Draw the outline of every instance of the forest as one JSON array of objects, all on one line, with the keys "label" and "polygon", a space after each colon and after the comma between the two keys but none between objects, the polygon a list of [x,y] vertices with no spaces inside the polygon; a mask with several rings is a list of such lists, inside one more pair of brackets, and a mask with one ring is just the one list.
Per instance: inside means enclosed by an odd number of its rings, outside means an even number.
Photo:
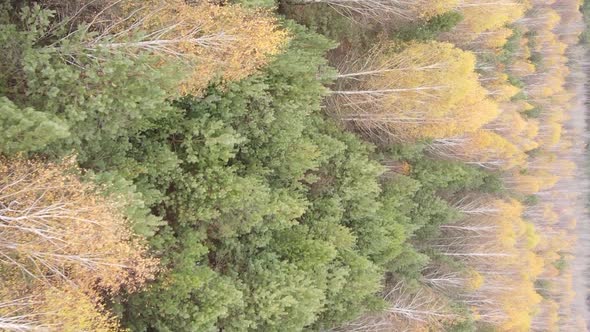
[{"label": "forest", "polygon": [[440,331],[458,332],[587,331],[590,322],[588,196],[589,183],[587,110],[590,32],[590,0],[0,0],[0,331],[196,332],[275,331],[373,332]]}]

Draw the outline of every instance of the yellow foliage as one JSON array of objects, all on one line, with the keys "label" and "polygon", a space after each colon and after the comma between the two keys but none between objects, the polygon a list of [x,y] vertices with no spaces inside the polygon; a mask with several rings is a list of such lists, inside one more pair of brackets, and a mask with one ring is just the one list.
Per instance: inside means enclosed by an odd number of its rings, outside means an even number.
[{"label": "yellow foliage", "polygon": [[541,239],[538,233],[536,232],[534,224],[530,223],[526,223],[526,230],[525,235],[526,245],[527,249],[534,249],[539,243]]},{"label": "yellow foliage", "polygon": [[[438,138],[451,137],[476,131],[499,114],[498,105],[491,99],[487,97],[487,92],[480,84],[475,68],[476,59],[472,53],[463,51],[448,43],[431,42],[427,43],[410,43],[400,52],[390,51],[391,45],[385,46],[383,52],[373,66],[382,70],[379,75],[374,75],[360,83],[358,97],[348,94],[348,104],[363,104],[363,112],[369,113],[352,119],[364,121],[363,125],[367,127],[387,128],[396,135],[403,136],[407,139]],[[358,112],[358,107],[354,107],[348,112]]]},{"label": "yellow foliage", "polygon": [[[76,332],[83,331],[112,332],[121,331],[117,319],[106,311],[102,304],[98,303],[96,294],[83,292],[76,286],[66,282],[53,285],[41,282],[33,282],[34,286],[29,286],[25,292],[18,285],[14,289],[14,279],[6,279],[9,284],[0,284],[0,318],[4,318],[20,316],[25,318],[20,320],[20,326],[28,325],[29,329],[22,330]],[[2,277],[7,277],[4,273]]]},{"label": "yellow foliage", "polygon": [[510,68],[513,73],[518,76],[521,77],[534,74],[536,72],[536,68],[534,64],[526,60],[521,59],[517,59],[511,66]]},{"label": "yellow foliage", "polygon": [[546,171],[542,170],[530,171],[524,174],[517,170],[510,173],[508,181],[512,186],[512,189],[526,195],[530,195],[552,188],[556,184],[560,177],[551,174]]},{"label": "yellow foliage", "polygon": [[473,291],[478,289],[481,288],[485,281],[485,280],[484,276],[475,270],[471,268],[468,272],[469,280],[467,285],[469,290]]},{"label": "yellow foliage", "polygon": [[[403,70],[391,71],[368,81],[366,86],[373,90],[380,90],[386,88],[396,88],[406,90],[393,94],[389,94],[383,102],[385,108],[390,108],[408,113],[414,113],[436,103],[436,108],[431,111],[431,116],[444,115],[457,105],[461,101],[479,88],[478,77],[474,70],[476,60],[474,55],[456,48],[452,44],[435,42],[428,43],[410,43],[400,54],[384,54],[384,61],[392,61],[389,57],[393,56],[403,60]],[[431,65],[433,69],[423,69]],[[424,105],[425,101],[430,103]]]},{"label": "yellow foliage", "polygon": [[566,226],[567,228],[571,230],[575,230],[577,226],[577,219],[575,218],[571,218],[573,219],[570,219]]},{"label": "yellow foliage", "polygon": [[543,7],[543,11],[537,14],[538,16],[542,16],[544,17],[543,21],[543,25],[541,29],[549,30],[553,30],[559,24],[561,20],[561,16],[553,9],[549,7]]},{"label": "yellow foliage", "polygon": [[486,80],[484,86],[489,92],[492,97],[499,102],[504,102],[506,103],[511,101],[511,98],[520,92],[520,88],[513,85],[508,81],[509,77],[505,74],[496,74],[497,76]]},{"label": "yellow foliage", "polygon": [[486,2],[481,3],[481,0],[464,0],[459,7],[464,16],[464,20],[460,25],[472,33],[480,33],[501,28],[515,21],[524,15],[526,8],[521,2],[514,0],[500,0],[492,3]]},{"label": "yellow foliage", "polygon": [[520,113],[513,108],[506,107],[499,117],[493,122],[485,127],[489,128],[502,135],[512,143],[524,151],[529,151],[538,147],[539,143],[534,140],[537,136],[539,131],[538,122],[536,119],[526,119],[522,117]]},{"label": "yellow foliage", "polygon": [[156,273],[157,261],[146,257],[146,248],[137,237],[133,236],[124,217],[117,212],[123,202],[116,203],[111,199],[102,197],[92,184],[80,182],[73,158],[58,164],[15,158],[0,157],[0,200],[11,208],[2,210],[3,229],[0,249],[5,259],[0,260],[0,303],[33,296],[35,300],[21,307],[36,316],[42,314],[40,319],[43,324],[65,324],[58,331],[114,331],[112,320],[101,314],[98,305],[100,298],[97,294],[115,293],[123,289],[134,292]]},{"label": "yellow foliage", "polygon": [[[523,273],[520,277],[515,277],[505,280],[505,285],[511,285],[511,291],[497,295],[501,303],[501,308],[507,316],[498,326],[500,331],[529,331],[531,325],[532,319],[537,307],[543,299],[536,291],[534,283],[534,278],[528,273],[537,273],[542,267],[542,260],[538,260],[533,253],[527,252],[523,258],[526,263],[515,266],[515,269],[519,267]],[[535,271],[528,271],[529,267]]]},{"label": "yellow foliage", "polygon": [[539,132],[539,124],[538,120],[534,120],[529,119],[528,121],[527,119],[527,126],[526,137],[530,139],[533,139],[538,136]]},{"label": "yellow foliage", "polygon": [[[496,235],[496,242],[500,245],[508,250],[510,250],[514,247],[517,242],[517,234],[516,232],[519,225],[517,221],[515,220],[503,219],[499,220],[498,231]],[[519,217],[518,221],[522,221]]]},{"label": "yellow foliage", "polygon": [[[157,37],[163,40],[180,40],[181,42],[168,47],[172,52],[159,52],[166,60],[176,62],[180,60],[187,65],[187,77],[181,84],[180,89],[182,94],[197,94],[213,79],[220,78],[224,81],[241,80],[269,62],[272,56],[278,54],[289,39],[287,32],[279,28],[277,19],[270,11],[249,9],[236,5],[215,6],[205,1],[192,5],[183,0],[153,0],[137,2],[129,0],[123,8],[128,13],[138,10],[142,13],[149,13],[143,17],[135,13],[136,21],[130,20],[127,24],[135,23],[141,19],[141,28],[150,33],[166,30]],[[193,39],[200,40],[195,43]]]},{"label": "yellow foliage", "polygon": [[503,169],[508,169],[526,164],[527,155],[516,146],[501,136],[492,132],[480,130],[472,134],[468,135],[468,143],[463,146],[464,153],[466,160],[471,160],[471,163],[485,165],[495,165]]},{"label": "yellow foliage", "polygon": [[542,145],[548,146],[552,146],[558,144],[561,138],[562,130],[562,125],[556,122],[552,122],[544,126],[545,136],[543,136],[541,141],[539,143]]},{"label": "yellow foliage", "polygon": [[52,327],[54,331],[73,332],[85,331],[102,332],[120,331],[116,319],[105,312],[105,310],[87,295],[72,287],[67,287],[62,289],[54,288],[47,289],[44,293],[38,312],[53,313],[41,316],[41,324]]},{"label": "yellow foliage", "polygon": [[[156,262],[143,257],[146,250],[130,232],[126,221],[117,211],[117,205],[113,202],[103,198],[95,193],[95,189],[90,183],[82,183],[75,174],[76,170],[73,158],[61,164],[44,163],[34,160],[12,159],[0,158],[0,198],[7,204],[14,204],[15,208],[7,212],[4,218],[12,218],[10,231],[3,232],[3,244],[13,246],[2,249],[6,255],[13,256],[14,262],[23,261],[16,266],[34,276],[53,276],[74,280],[80,285],[98,285],[107,290],[116,291],[123,286],[133,288],[152,276]],[[68,271],[66,276],[63,271]]]},{"label": "yellow foliage", "polygon": [[459,105],[447,113],[444,120],[438,124],[408,125],[403,125],[403,129],[414,138],[442,138],[458,136],[474,132],[496,118],[499,113],[498,105],[493,101],[487,98],[481,99],[474,95],[465,97],[463,104]]},{"label": "yellow foliage", "polygon": [[429,0],[424,2],[417,6],[418,7],[419,15],[422,19],[428,19],[433,17],[439,15],[443,14],[451,10],[457,6],[460,0]]},{"label": "yellow foliage", "polygon": [[511,29],[504,27],[495,31],[491,34],[485,35],[484,47],[497,50],[501,49],[506,43],[508,39],[512,36],[513,32]]}]

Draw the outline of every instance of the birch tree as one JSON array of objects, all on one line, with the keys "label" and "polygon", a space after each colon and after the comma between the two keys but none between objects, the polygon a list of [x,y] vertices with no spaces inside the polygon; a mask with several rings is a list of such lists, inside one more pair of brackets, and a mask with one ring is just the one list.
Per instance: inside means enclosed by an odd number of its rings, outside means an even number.
[{"label": "birch tree", "polygon": [[147,257],[145,248],[138,239],[131,234],[125,220],[118,212],[117,204],[98,195],[90,184],[81,182],[75,174],[75,168],[71,159],[62,164],[44,163],[36,160],[10,159],[2,157],[0,161],[0,265],[5,269],[20,271],[22,277],[43,281],[62,280],[92,289],[98,287],[110,292],[116,292],[122,288],[132,291],[153,276],[156,261]]},{"label": "birch tree", "polygon": [[487,92],[479,83],[475,69],[475,57],[471,54],[455,48],[450,44],[434,42],[430,43],[412,43],[400,52],[396,52],[391,44],[379,45],[366,56],[341,66],[336,88],[331,91],[335,111],[342,121],[353,124],[370,133],[388,135],[395,140],[413,140],[423,138],[443,138],[474,131],[497,116],[498,110],[497,104],[490,99],[486,98]]}]

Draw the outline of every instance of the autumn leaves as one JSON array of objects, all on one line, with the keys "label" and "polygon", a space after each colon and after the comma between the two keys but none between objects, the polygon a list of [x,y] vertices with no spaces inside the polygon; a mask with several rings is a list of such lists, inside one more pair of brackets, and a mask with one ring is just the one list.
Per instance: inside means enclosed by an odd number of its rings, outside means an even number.
[{"label": "autumn leaves", "polygon": [[86,55],[105,50],[110,53],[141,54],[150,54],[161,58],[155,66],[172,66],[183,75],[179,85],[180,94],[199,94],[213,79],[226,82],[240,80],[252,74],[264,65],[285,46],[289,39],[288,33],[278,27],[278,19],[266,9],[250,9],[237,5],[218,6],[205,1],[191,4],[182,0],[164,1],[152,0],[148,1],[118,0],[107,2],[88,24],[86,30],[92,33],[91,38],[84,43]]},{"label": "autumn leaves", "polygon": [[101,331],[112,331],[117,329],[117,322],[102,310],[101,294],[115,295],[120,292],[132,292],[137,290],[157,272],[158,261],[148,257],[147,250],[142,240],[132,234],[124,217],[117,212],[123,202],[115,203],[116,197],[105,198],[96,192],[97,187],[80,181],[74,161],[70,159],[61,164],[45,163],[38,160],[25,160],[17,157],[9,159],[2,157],[0,163],[0,259],[2,282],[0,289],[0,329],[20,331],[46,329],[66,331],[84,330]]},{"label": "autumn leaves", "polygon": [[377,47],[366,59],[353,64],[347,68],[347,73],[339,75],[339,84],[344,85],[343,90],[333,91],[338,107],[336,111],[339,117],[348,122],[352,122],[373,136],[386,137],[393,141],[412,142],[425,139],[444,139],[475,132],[500,114],[498,106],[488,95],[487,91],[481,86],[475,73],[476,59],[473,54],[456,48],[450,43],[434,42],[426,43],[409,43],[400,53],[394,49],[395,45],[389,42]]}]

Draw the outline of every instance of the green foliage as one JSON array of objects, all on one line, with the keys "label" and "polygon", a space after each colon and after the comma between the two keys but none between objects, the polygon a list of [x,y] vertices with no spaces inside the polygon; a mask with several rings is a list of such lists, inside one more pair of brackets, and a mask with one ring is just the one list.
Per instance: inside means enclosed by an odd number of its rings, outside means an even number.
[{"label": "green foliage", "polygon": [[393,261],[388,264],[387,269],[397,277],[402,277],[408,280],[417,280],[421,277],[420,270],[423,269],[430,261],[429,254],[420,252],[411,247],[406,246],[398,257]]},{"label": "green foliage", "polygon": [[144,331],[150,329],[169,332],[176,331],[212,331],[218,318],[228,314],[228,307],[242,304],[242,294],[236,288],[229,278],[220,276],[206,266],[206,258],[207,248],[201,243],[202,239],[197,233],[185,232],[177,238],[178,249],[174,251],[168,244],[161,244],[159,248],[169,251],[163,261],[174,268],[163,276],[144,293],[130,297],[125,306],[124,320],[133,331]]},{"label": "green foliage", "polygon": [[507,39],[506,43],[503,48],[502,52],[499,56],[499,61],[507,66],[511,65],[517,57],[517,54],[520,50],[520,42],[523,37],[526,33],[520,27],[516,26],[510,26],[510,28],[514,33]]},{"label": "green foliage", "polygon": [[474,332],[479,331],[474,321],[470,320],[467,320],[445,327],[445,331],[452,332]]},{"label": "green foliage", "polygon": [[556,269],[557,269],[561,272],[565,271],[568,265],[568,261],[567,260],[563,254],[560,254],[560,258],[552,263]]},{"label": "green foliage", "polygon": [[148,191],[141,192],[133,182],[126,179],[116,172],[103,172],[95,174],[91,171],[86,174],[88,179],[93,181],[98,184],[102,185],[102,193],[109,196],[119,198],[120,201],[125,202],[122,211],[127,218],[134,232],[139,235],[149,238],[154,236],[158,228],[164,225],[162,218],[151,214],[150,205],[157,201],[158,196],[154,197],[152,192]]},{"label": "green foliage", "polygon": [[[1,49],[3,60],[0,81],[0,91],[6,97],[2,99],[3,120],[16,126],[8,135],[24,138],[20,146],[11,146],[7,152],[23,151],[27,146],[38,145],[33,151],[43,148],[46,154],[61,156],[75,150],[81,162],[87,167],[100,168],[107,166],[105,160],[120,160],[130,148],[129,139],[153,125],[157,120],[167,116],[172,110],[166,99],[175,85],[177,76],[165,68],[152,69],[158,58],[145,55],[133,56],[116,53],[95,54],[71,53],[87,37],[82,29],[64,39],[66,32],[50,24],[53,13],[36,7],[24,7],[18,22],[0,21],[0,43],[9,46]],[[53,33],[47,37],[50,28]],[[6,15],[1,15],[4,19],[8,19]]]},{"label": "green foliage", "polygon": [[[537,71],[543,71],[545,70],[543,62],[543,56],[541,52],[534,51],[537,49],[538,41],[537,43],[538,33],[535,31],[528,31],[525,35],[528,41],[527,45],[531,51],[531,55],[528,59],[531,63],[535,65]],[[582,36],[583,39],[583,33]]]},{"label": "green foliage", "polygon": [[311,6],[283,3],[279,11],[287,17],[296,21],[304,25],[312,30],[340,43],[342,48],[369,46],[374,39],[376,34],[375,29],[370,22],[362,26],[356,23],[352,20],[342,15],[328,5],[320,3]]},{"label": "green foliage", "polygon": [[585,29],[580,36],[580,42],[586,44],[590,44],[590,2],[588,1],[584,1],[581,8],[580,8],[584,18],[585,25]]},{"label": "green foliage", "polygon": [[236,1],[232,1],[232,3],[236,3],[248,8],[272,8],[270,9],[277,7],[277,1],[275,0],[234,0]]},{"label": "green foliage", "polygon": [[378,262],[384,265],[388,265],[402,253],[404,249],[404,244],[416,228],[416,225],[410,216],[417,206],[413,200],[415,194],[420,190],[420,183],[407,177],[400,177],[394,181],[385,183],[381,197],[381,222],[377,223],[361,225],[365,234],[360,240],[365,242],[364,251],[371,255],[374,261]]},{"label": "green foliage", "polygon": [[[429,159],[424,152],[426,144],[398,145],[381,152],[323,115],[322,102],[334,73],[324,56],[336,44],[288,20],[283,23],[293,36],[288,49],[258,74],[230,84],[212,84],[202,95],[179,98],[173,94],[179,78],[177,68],[160,66],[158,57],[140,52],[133,55],[104,51],[88,54],[81,45],[91,37],[82,26],[66,37],[64,30],[51,24],[53,13],[36,7],[24,9],[19,17],[5,11],[0,14],[0,42],[8,47],[0,48],[3,61],[0,65],[0,154],[33,153],[56,158],[75,153],[88,179],[99,183],[106,193],[122,200],[123,210],[135,232],[148,238],[153,254],[161,259],[162,271],[146,290],[113,299],[112,307],[131,331],[275,331],[326,330],[385,306],[379,292],[389,279],[403,278],[416,284],[423,266],[440,257],[424,248],[414,248],[411,243],[437,235],[438,225],[453,222],[459,215],[443,198],[466,191],[499,192],[501,186],[497,176],[459,163]],[[354,23],[340,16],[316,11],[308,23],[320,30],[332,27],[328,35],[360,45],[374,37],[375,31],[348,30]],[[411,38],[429,39],[455,25],[462,18],[456,13],[447,13],[424,23]],[[377,160],[407,161],[411,166],[409,173],[383,176],[385,171]],[[267,6],[273,1],[241,1],[246,6]]]},{"label": "green foliage", "polygon": [[530,61],[534,64],[538,71],[542,69],[543,60],[543,56],[541,53],[537,52],[532,52],[530,58],[529,56],[529,61]]},{"label": "green foliage", "polygon": [[455,193],[462,190],[481,190],[494,192],[497,188],[493,184],[497,179],[496,174],[486,172],[474,167],[469,166],[459,162],[434,160],[432,159],[424,158],[413,163],[412,176],[418,180],[425,186],[439,190],[443,190],[450,193]]},{"label": "green foliage", "polygon": [[537,45],[537,42],[538,32],[534,30],[528,30],[524,35],[527,39],[527,44],[530,49],[535,49]]},{"label": "green foliage", "polygon": [[522,113],[528,118],[536,118],[540,117],[543,112],[543,110],[539,107],[535,107],[535,108],[528,110]]},{"label": "green foliage", "polygon": [[540,295],[545,299],[550,299],[551,297],[550,290],[551,292],[552,285],[551,281],[547,280],[537,279],[539,280],[535,280],[534,286],[535,285],[536,292]]},{"label": "green foliage", "polygon": [[514,86],[519,88],[522,89],[525,87],[525,83],[518,77],[510,74],[508,74],[508,82]]},{"label": "green foliage", "polygon": [[424,151],[426,147],[429,142],[421,142],[423,143],[411,144],[393,144],[389,146],[384,150],[383,154],[382,159],[390,159],[400,161],[407,160],[411,161],[416,160],[423,158],[425,152]]},{"label": "green foliage", "polygon": [[527,100],[528,98],[528,97],[525,92],[521,91],[515,95],[511,97],[511,101],[513,102],[523,100]]},{"label": "green foliage", "polygon": [[12,154],[25,151],[32,152],[42,150],[52,143],[67,138],[70,134],[68,127],[65,123],[51,114],[37,111],[30,107],[22,109],[5,97],[0,97],[0,152],[7,154]]},{"label": "green foliage", "polygon": [[[133,159],[124,164],[143,169],[143,173],[130,171],[138,188],[159,190],[160,202],[155,202],[152,209],[168,223],[151,240],[156,251],[161,252],[170,272],[162,276],[151,291],[131,296],[125,315],[126,321],[134,330],[156,329],[166,331],[185,330],[190,326],[206,331],[215,327],[229,330],[297,331],[306,326],[331,326],[356,317],[364,311],[378,307],[382,272],[377,257],[393,257],[405,243],[404,228],[394,225],[384,234],[398,237],[396,241],[377,246],[370,243],[366,227],[376,229],[385,222],[379,198],[381,191],[378,181],[382,168],[369,158],[372,149],[321,116],[320,103],[325,91],[322,80],[318,80],[317,69],[326,66],[322,55],[332,45],[321,37],[290,25],[297,36],[291,43],[291,49],[267,67],[262,74],[231,85],[224,92],[212,85],[203,98],[187,97],[175,103],[177,110],[159,124],[159,129],[142,132],[140,141],[133,143]],[[163,167],[155,168],[152,157],[156,153],[168,156]],[[206,286],[212,298],[199,299]],[[228,288],[228,293],[218,297],[216,289]],[[160,305],[152,309],[151,302]]]},{"label": "green foliage", "polygon": [[529,206],[533,206],[539,203],[539,197],[536,195],[528,195],[528,197],[527,195],[523,201],[524,204]]},{"label": "green foliage", "polygon": [[222,324],[226,330],[252,330],[275,331],[297,331],[310,324],[316,319],[317,312],[321,309],[325,295],[323,291],[315,287],[313,279],[309,274],[286,262],[273,260],[272,256],[268,257],[263,256],[249,265],[246,274],[242,276],[243,280],[248,288],[243,291],[247,294],[247,303],[243,311],[236,315],[232,315]]},{"label": "green foliage", "polygon": [[431,18],[428,21],[419,23],[416,25],[411,25],[405,26],[395,33],[394,32],[394,37],[405,41],[416,40],[422,41],[433,40],[441,33],[450,31],[464,19],[460,12],[451,11]]}]

